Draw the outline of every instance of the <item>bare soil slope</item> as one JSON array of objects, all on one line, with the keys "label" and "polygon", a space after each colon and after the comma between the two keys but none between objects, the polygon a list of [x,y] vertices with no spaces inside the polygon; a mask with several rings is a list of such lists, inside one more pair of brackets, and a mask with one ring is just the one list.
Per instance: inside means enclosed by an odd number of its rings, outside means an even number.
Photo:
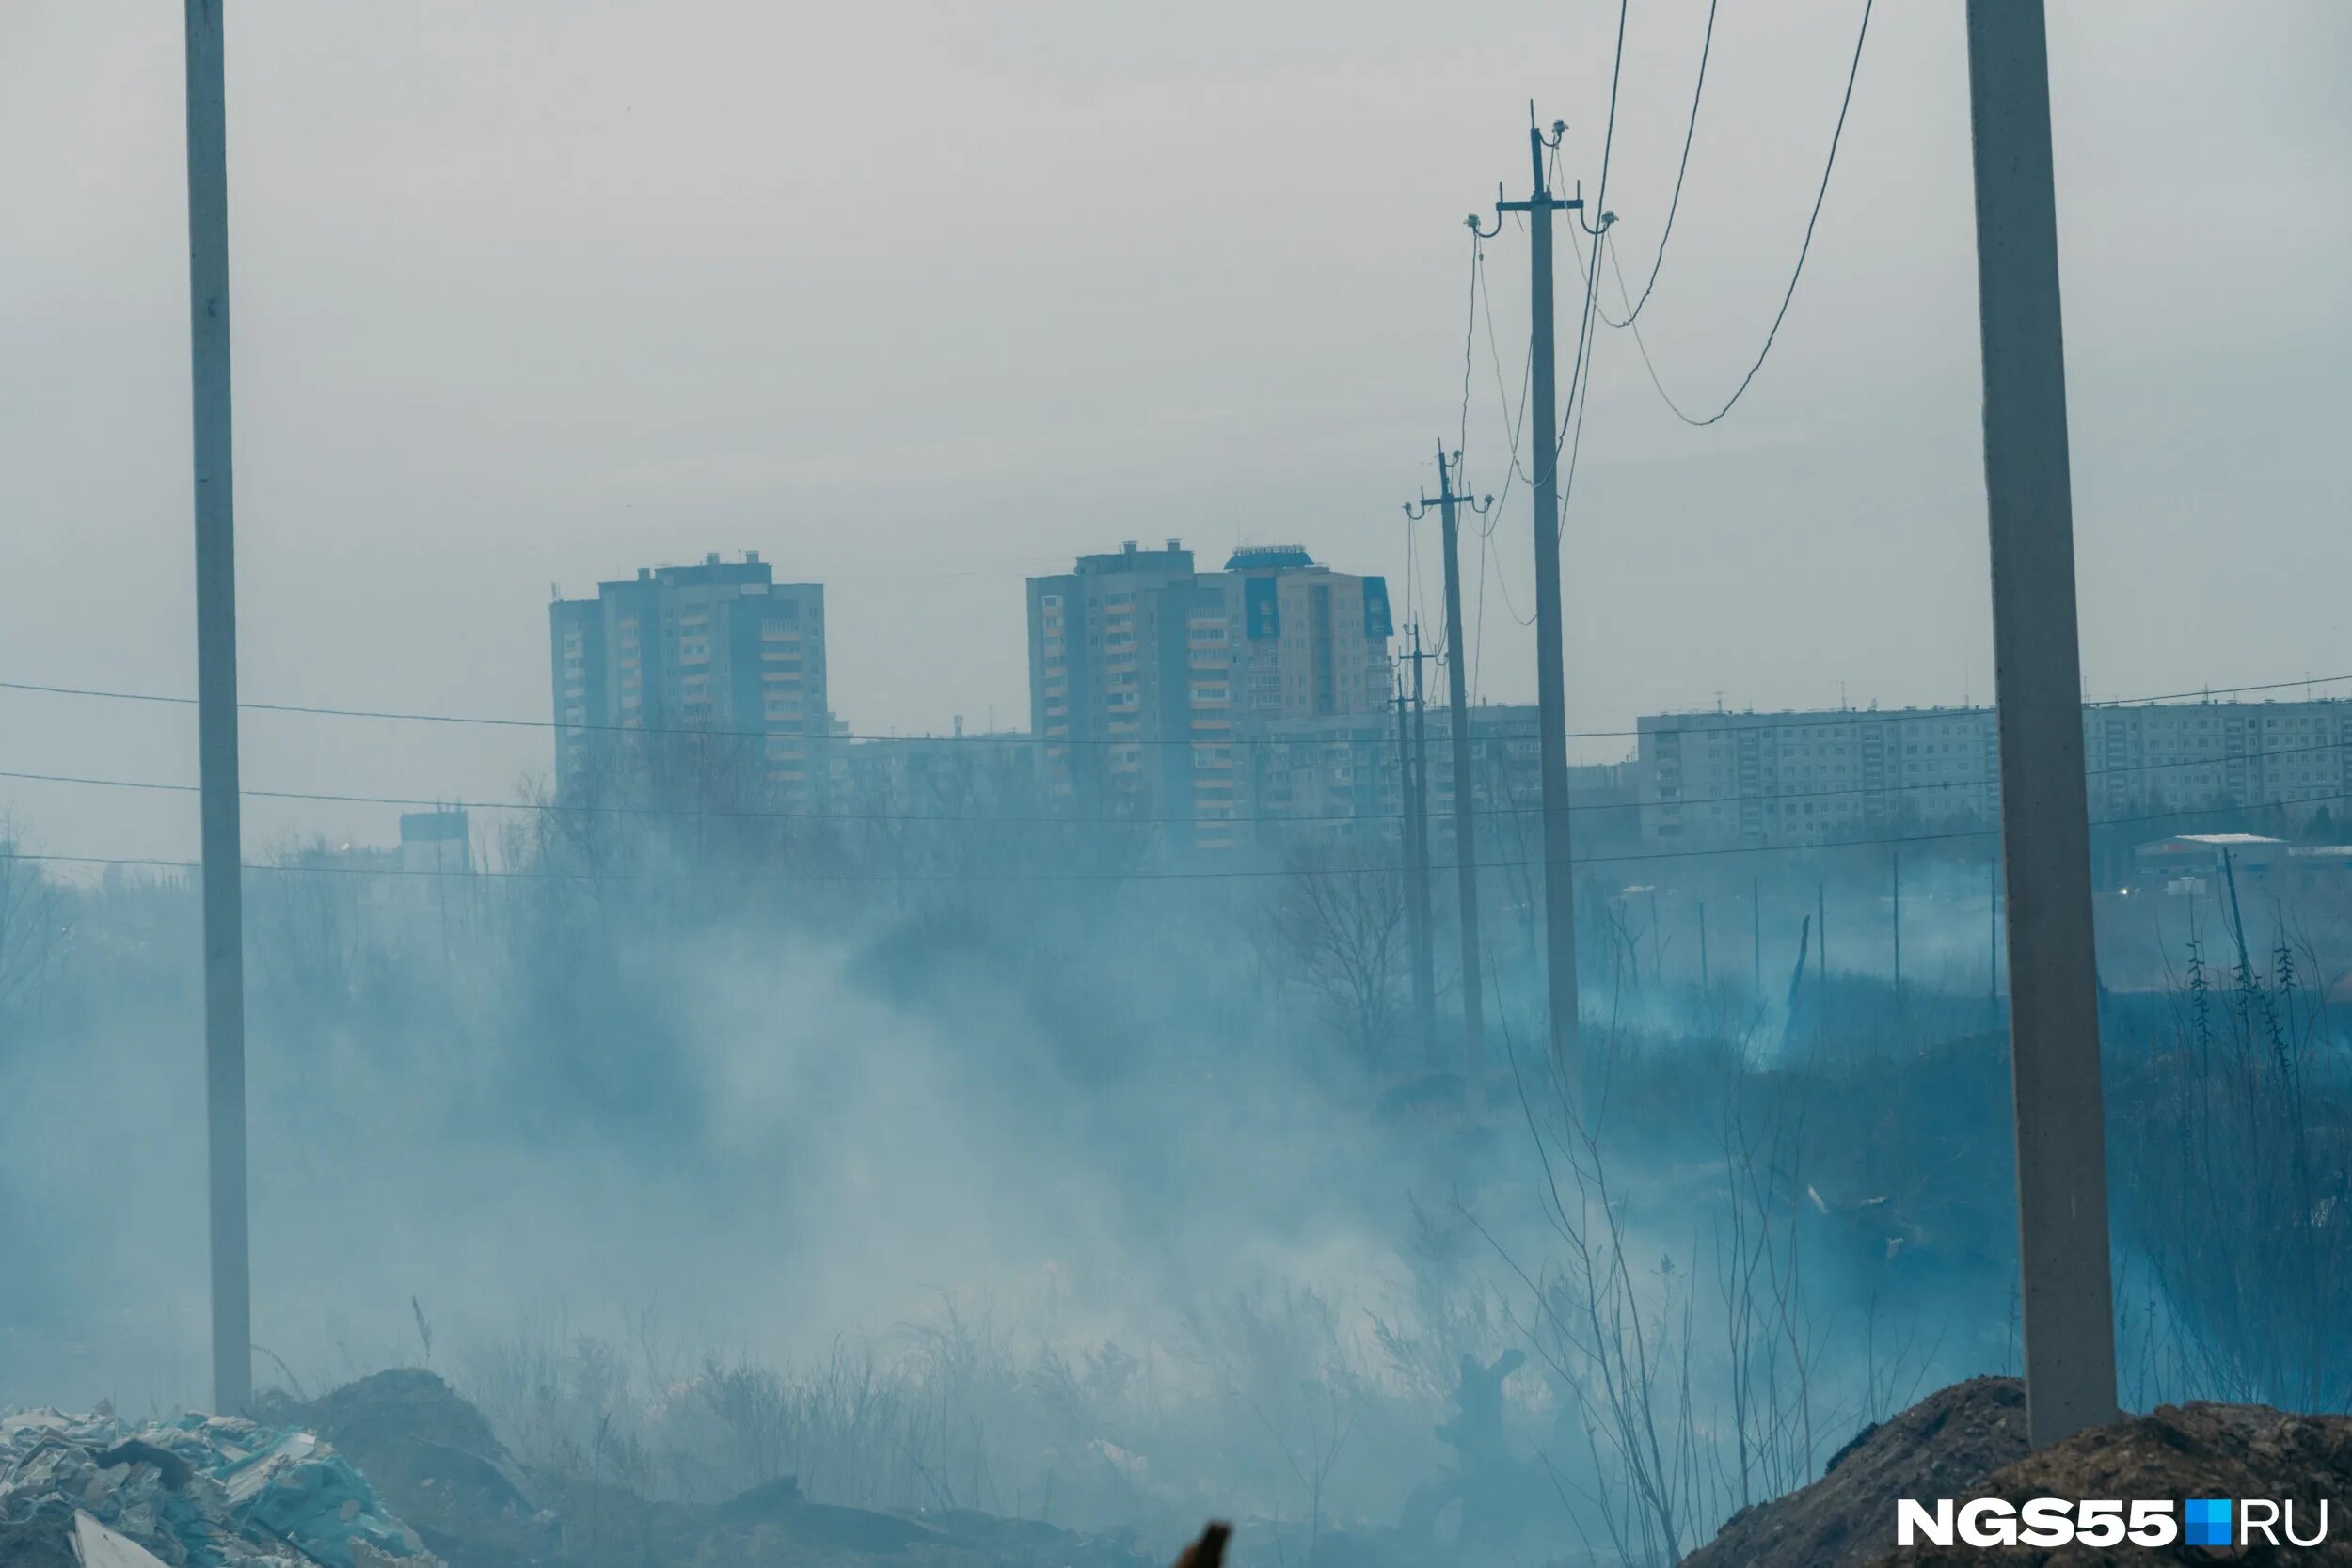
[{"label": "bare soil slope", "polygon": [[2015,1378],[1975,1378],[1937,1391],[1904,1412],[1863,1432],[1832,1460],[1821,1479],[1781,1499],[1743,1510],[1727,1521],[1714,1541],[1684,1560],[1689,1568],[1837,1568],[1872,1562],[1892,1547],[1896,1498],[1959,1497],[2026,1453],[2023,1386]]},{"label": "bare soil slope", "polygon": [[[1924,1568],[1967,1563],[2093,1565],[2152,1562],[2352,1565],[2352,1417],[2297,1417],[2262,1406],[2190,1403],[2094,1428],[2034,1455],[2026,1453],[2023,1391],[2016,1380],[1981,1378],[1947,1387],[1855,1438],[1819,1481],[1779,1500],[1742,1511],[1726,1523],[1715,1541],[1685,1560],[1690,1568]],[[2148,1499],[2207,1497],[2293,1499],[2299,1529],[2308,1534],[2324,1498],[2330,1504],[2329,1541],[2312,1550],[2254,1544],[2226,1553],[2199,1547],[2010,1548],[1894,1546],[1895,1499],[1981,1497]]]}]

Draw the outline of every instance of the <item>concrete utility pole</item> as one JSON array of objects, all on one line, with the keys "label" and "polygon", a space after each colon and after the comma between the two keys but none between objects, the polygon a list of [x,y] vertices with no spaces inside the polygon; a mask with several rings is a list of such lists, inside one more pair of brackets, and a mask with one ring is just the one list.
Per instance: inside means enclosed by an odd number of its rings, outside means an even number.
[{"label": "concrete utility pole", "polygon": [[1435,1009],[1434,926],[1429,824],[1429,788],[1427,765],[1423,663],[1438,657],[1422,651],[1419,626],[1409,627],[1412,651],[1407,657],[1413,668],[1411,701],[1413,719],[1410,840],[1413,863],[1416,930],[1414,987],[1425,1053],[1433,1068],[1437,1057]]},{"label": "concrete utility pole", "polygon": [[2000,868],[2000,851],[1997,840],[1994,854],[1988,863],[1988,913],[1989,935],[1988,962],[1988,999],[1997,1006],[1999,990],[2000,914],[1998,890]]},{"label": "concrete utility pole", "polygon": [[205,974],[212,1339],[215,1409],[221,1414],[244,1414],[251,1408],[251,1363],[232,476],[230,351],[222,0],[184,0],[190,277],[203,935]]},{"label": "concrete utility pole", "polygon": [[[1461,453],[1454,453],[1451,467],[1441,441],[1438,450],[1441,494],[1436,502],[1441,520],[1452,766],[1465,1047],[1464,1067],[1466,1092],[1474,1094],[1483,1060],[1483,967],[1480,946],[1478,870],[1474,830],[1475,798],[1467,689],[1468,655],[1465,644],[1459,565],[1458,506],[1466,501],[1481,515],[1492,506],[1492,497],[1477,499],[1453,491],[1454,475],[1459,471]],[[1425,516],[1433,503],[1423,495],[1419,505],[1406,504],[1409,520]]]},{"label": "concrete utility pole", "polygon": [[1983,420],[1995,657],[2003,859],[2008,887],[2011,1047],[2019,1192],[2022,1304],[2029,1444],[2038,1449],[2118,1415],[2085,763],[2045,21],[2041,0],[1968,0],[1967,25],[1983,383]]},{"label": "concrete utility pole", "polygon": [[1427,1060],[1435,1052],[1435,994],[1427,895],[1429,871],[1425,856],[1425,842],[1418,830],[1425,816],[1417,782],[1408,720],[1408,701],[1400,678],[1395,693],[1396,725],[1403,819],[1400,824],[1400,844],[1406,854],[1406,893],[1410,979],[1416,1028]]},{"label": "concrete utility pole", "polygon": [[1560,451],[1556,393],[1552,224],[1554,212],[1582,210],[1581,198],[1558,199],[1549,193],[1543,157],[1565,128],[1556,121],[1550,142],[1535,125],[1528,129],[1532,175],[1531,197],[1524,202],[1497,201],[1497,212],[1525,212],[1531,239],[1531,466],[1533,497],[1545,922],[1549,1039],[1553,1068],[1572,1103],[1577,1103],[1581,1083],[1580,1010],[1574,917],[1574,889],[1565,712],[1565,676],[1560,553],[1561,514],[1557,467]]}]

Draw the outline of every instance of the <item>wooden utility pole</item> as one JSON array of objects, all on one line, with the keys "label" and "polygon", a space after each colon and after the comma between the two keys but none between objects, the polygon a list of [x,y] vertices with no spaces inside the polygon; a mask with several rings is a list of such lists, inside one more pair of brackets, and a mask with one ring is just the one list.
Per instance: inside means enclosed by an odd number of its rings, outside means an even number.
[{"label": "wooden utility pole", "polygon": [[[1475,795],[1467,689],[1468,654],[1465,642],[1459,563],[1458,507],[1465,502],[1481,515],[1492,506],[1492,497],[1477,499],[1453,490],[1454,475],[1459,472],[1461,453],[1454,453],[1450,464],[1441,440],[1437,448],[1441,491],[1435,503],[1440,514],[1446,625],[1445,658],[1448,670],[1451,766],[1454,787],[1454,843],[1463,1006],[1466,1092],[1474,1094],[1483,1060],[1483,965],[1480,945],[1478,869],[1475,832]],[[1409,520],[1426,516],[1433,503],[1423,495],[1418,508],[1408,502],[1405,508]]]},{"label": "wooden utility pole", "polygon": [[185,0],[185,88],[190,276],[198,656],[213,1383],[215,1412],[242,1416],[252,1406],[250,1321],[232,468],[230,345],[222,0]]},{"label": "wooden utility pole", "polygon": [[2116,1418],[2118,1405],[2071,491],[2045,22],[2042,0],[1969,0],[1966,9],[1983,378],[1983,421],[1996,677],[2002,849],[2008,887],[2011,1047],[2019,1199],[2021,1287],[2028,1442],[2037,1449]]},{"label": "wooden utility pole", "polygon": [[1549,1038],[1553,1069],[1574,1104],[1581,1085],[1580,1011],[1574,918],[1574,885],[1565,710],[1565,672],[1560,547],[1562,520],[1557,467],[1561,447],[1556,400],[1552,217],[1556,211],[1582,211],[1582,200],[1550,196],[1543,161],[1565,126],[1555,123],[1552,141],[1533,124],[1528,130],[1533,184],[1527,201],[1497,201],[1497,211],[1526,213],[1531,243],[1530,465],[1532,476],[1545,927]]}]

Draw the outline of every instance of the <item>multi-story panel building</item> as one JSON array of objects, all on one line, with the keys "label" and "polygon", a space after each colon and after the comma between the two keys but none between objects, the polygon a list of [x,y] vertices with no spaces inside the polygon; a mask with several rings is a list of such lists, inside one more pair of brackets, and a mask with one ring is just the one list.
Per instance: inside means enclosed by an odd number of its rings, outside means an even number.
[{"label": "multi-story panel building", "polygon": [[1283,545],[1242,547],[1231,554],[1222,576],[1230,625],[1239,630],[1233,659],[1236,707],[1248,722],[1358,714],[1387,706],[1390,699],[1392,664],[1387,642],[1393,630],[1384,578],[1337,573],[1313,562],[1302,546]]},{"label": "multi-story panel building", "polygon": [[1028,734],[964,734],[960,723],[954,735],[858,739],[837,748],[843,782],[836,786],[845,811],[854,814],[887,814],[911,821],[931,820],[956,822],[1037,812],[1038,747]]},{"label": "multi-story panel building", "polygon": [[[1661,714],[1637,721],[1642,836],[1702,846],[1822,843],[1952,822],[1989,824],[1997,816],[1998,747],[1993,709],[1969,708]],[[2338,817],[2352,785],[2352,700],[2290,703],[2193,703],[2087,706],[2083,714],[2089,802],[2093,824],[2194,812],[2278,808],[2297,824],[2327,806]]]},{"label": "multi-story panel building", "polygon": [[705,734],[724,741],[723,755],[787,807],[820,810],[828,792],[824,737],[830,735],[821,584],[779,583],[754,551],[739,562],[728,562],[712,553],[699,565],[641,568],[635,578],[600,583],[596,598],[555,599],[550,616],[559,794],[572,792],[630,756],[630,731],[663,742],[639,757],[675,752]]},{"label": "multi-story panel building", "polygon": [[1045,786],[1083,816],[1192,816],[1192,641],[1195,621],[1222,625],[1221,597],[1200,581],[1190,552],[1171,539],[1163,550],[1142,550],[1131,540],[1117,553],[1080,557],[1073,572],[1027,580],[1032,732],[1040,740]]},{"label": "multi-story panel building", "polygon": [[463,875],[472,870],[468,813],[460,809],[437,810],[403,814],[399,820],[401,870],[407,875]]},{"label": "multi-story panel building", "polygon": [[1237,756],[1256,726],[1292,715],[1345,715],[1379,710],[1386,699],[1390,624],[1384,579],[1330,572],[1294,547],[1237,552],[1223,572],[1199,572],[1191,552],[1172,538],[1162,550],[1142,550],[1131,540],[1117,553],[1080,557],[1072,572],[1028,579],[1028,621],[1032,731],[1041,743],[1043,786],[1078,814],[1161,819],[1171,825],[1168,842],[1208,850],[1233,847],[1236,820],[1249,814],[1249,770]]},{"label": "multi-story panel building", "polygon": [[[1410,748],[1400,741],[1392,705],[1388,712],[1278,721],[1261,727],[1252,749],[1254,797],[1262,837],[1313,833],[1362,837],[1367,828],[1391,835],[1404,814],[1404,774],[1399,760]],[[1535,707],[1523,705],[1478,705],[1468,711],[1471,802],[1480,857],[1486,861],[1539,856],[1542,831],[1540,748]],[[1580,844],[1634,834],[1638,772],[1631,762],[1570,766],[1569,795]],[[1433,858],[1442,863],[1454,860],[1454,798],[1450,711],[1434,705],[1427,710],[1425,741]]]}]

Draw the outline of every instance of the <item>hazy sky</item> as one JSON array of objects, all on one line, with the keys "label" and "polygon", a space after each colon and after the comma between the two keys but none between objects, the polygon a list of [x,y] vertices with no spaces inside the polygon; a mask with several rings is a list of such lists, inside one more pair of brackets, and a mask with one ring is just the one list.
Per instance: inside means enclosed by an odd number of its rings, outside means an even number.
[{"label": "hazy sky", "polygon": [[[834,707],[862,732],[1025,723],[1021,578],[1123,539],[1180,536],[1216,564],[1236,541],[1295,540],[1408,596],[1405,500],[1462,426],[1469,269],[1462,214],[1525,186],[1527,102],[1572,125],[1565,161],[1591,193],[1600,166],[1615,8],[1594,2],[879,0],[860,5],[236,1],[229,69],[243,683],[249,699],[547,718],[547,593],[746,546],[828,590]],[[2058,6],[2053,57],[2087,680],[2097,696],[2349,672],[2344,365],[2352,330],[2352,8],[2119,3]],[[1730,420],[1690,433],[1658,403],[1626,334],[1601,337],[1567,537],[1571,724],[1608,728],[1667,706],[1945,701],[1990,694],[1962,8],[1880,5],[1814,255],[1772,359]],[[173,0],[0,0],[0,679],[188,693],[194,688],[181,14]],[[1844,3],[1724,7],[1679,219],[1644,327],[1662,377],[1692,404],[1721,400],[1754,355],[1797,252],[1861,11]],[[495,799],[550,764],[544,733],[249,716],[249,786]],[[1631,14],[1610,192],[1629,274],[1646,273],[1681,145],[1705,5],[1650,0]],[[0,768],[185,782],[196,777],[191,712],[0,692]],[[182,854],[196,842],[193,800],[0,782],[42,847],[68,853]],[[1480,690],[1501,701],[1532,694],[1528,515],[1517,492],[1486,557]],[[1524,346],[1525,241],[1509,226],[1488,249],[1503,381],[1516,398]],[[1473,484],[1498,487],[1503,419],[1482,323],[1473,341],[1467,444]],[[252,803],[248,847],[319,829],[389,839],[390,811]]]}]

